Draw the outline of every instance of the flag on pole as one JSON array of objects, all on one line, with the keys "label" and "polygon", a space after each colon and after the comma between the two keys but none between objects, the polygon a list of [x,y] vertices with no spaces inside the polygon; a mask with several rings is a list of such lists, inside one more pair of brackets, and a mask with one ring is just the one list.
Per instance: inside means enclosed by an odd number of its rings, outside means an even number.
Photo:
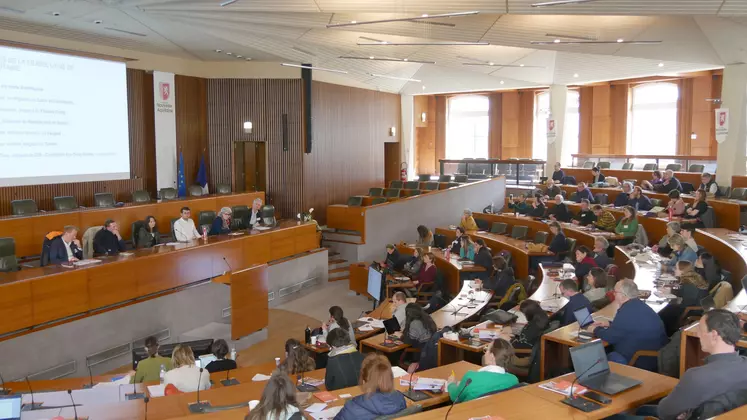
[{"label": "flag on pole", "polygon": [[185,197],[187,194],[184,171],[184,161],[183,154],[181,151],[179,155],[178,172],[178,197]]},{"label": "flag on pole", "polygon": [[209,194],[208,182],[207,177],[205,162],[204,155],[202,155],[200,164],[196,180],[196,184],[201,185],[204,194]]}]

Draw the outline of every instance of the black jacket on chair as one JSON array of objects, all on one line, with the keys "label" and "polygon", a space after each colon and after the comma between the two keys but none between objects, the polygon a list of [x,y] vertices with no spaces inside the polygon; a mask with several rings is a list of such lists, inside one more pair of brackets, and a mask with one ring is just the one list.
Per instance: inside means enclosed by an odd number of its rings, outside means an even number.
[{"label": "black jacket on chair", "polygon": [[362,362],[364,357],[359,351],[349,353],[345,353],[329,357],[326,370],[325,379],[326,390],[330,391],[355,386],[359,384],[359,378]]},{"label": "black jacket on chair", "polygon": [[[69,261],[66,248],[61,236],[53,239],[50,244],[49,255],[49,264],[55,264],[66,263]],[[83,258],[83,254],[82,250],[73,243],[70,246],[73,254],[77,259],[82,260]]]},{"label": "black jacket on chair", "polygon": [[94,255],[117,255],[121,252],[126,250],[126,246],[123,239],[118,239],[116,235],[105,228],[103,228],[94,236],[93,245]]}]

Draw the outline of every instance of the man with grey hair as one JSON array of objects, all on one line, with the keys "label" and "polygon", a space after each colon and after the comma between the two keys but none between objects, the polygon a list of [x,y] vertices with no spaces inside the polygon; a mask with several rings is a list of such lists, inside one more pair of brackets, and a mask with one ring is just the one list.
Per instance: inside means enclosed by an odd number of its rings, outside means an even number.
[{"label": "man with grey hair", "polygon": [[[638,350],[648,350],[659,351],[668,341],[664,325],[657,313],[643,301],[638,298],[639,291],[635,281],[628,279],[623,279],[615,285],[614,304],[619,307],[612,323],[603,320],[597,321],[589,327],[595,336],[607,342],[613,346],[613,351],[608,355],[609,361],[625,364],[629,362]],[[657,367],[657,359],[649,357],[640,357],[636,363],[636,367],[654,371]]]},{"label": "man with grey hair", "polygon": [[667,194],[673,190],[677,190],[682,192],[682,187],[680,181],[674,176],[674,172],[671,170],[666,170],[663,175],[663,182],[654,186],[656,192],[661,193]]},{"label": "man with grey hair", "polygon": [[561,194],[557,194],[554,198],[554,206],[548,208],[547,212],[547,216],[550,220],[554,221],[563,222],[569,222],[573,216],[568,209],[564,202],[564,198]]},{"label": "man with grey hair", "polygon": [[260,198],[256,198],[253,202],[252,207],[249,214],[247,218],[248,222],[248,227],[253,227],[260,224],[262,220],[260,214],[260,210],[263,204],[262,200]]},{"label": "man with grey hair", "polygon": [[614,207],[623,207],[629,204],[629,197],[633,190],[633,186],[630,182],[626,181],[622,183],[622,191],[616,198],[613,204]]},{"label": "man with grey hair", "polygon": [[605,269],[609,265],[613,263],[612,259],[608,255],[607,251],[609,247],[609,242],[605,237],[601,236],[596,236],[594,242],[593,253],[593,257],[598,266],[599,267]]}]

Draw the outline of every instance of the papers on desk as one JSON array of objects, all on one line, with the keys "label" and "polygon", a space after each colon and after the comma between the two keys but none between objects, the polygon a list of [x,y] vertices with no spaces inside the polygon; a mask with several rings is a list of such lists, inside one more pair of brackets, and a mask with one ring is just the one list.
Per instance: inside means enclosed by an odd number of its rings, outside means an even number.
[{"label": "papers on desk", "polygon": [[148,392],[150,395],[150,397],[161,397],[165,396],[165,389],[166,385],[164,384],[157,384],[159,385],[155,385],[147,386]]},{"label": "papers on desk", "polygon": [[327,407],[327,403],[315,403],[306,408],[306,411],[310,413],[317,413],[322,411]]},{"label": "papers on desk", "polygon": [[369,325],[374,328],[379,329],[383,329],[384,327],[384,325],[383,320],[375,319],[373,321],[368,324]]},{"label": "papers on desk", "polygon": [[81,267],[99,263],[103,262],[102,261],[97,259],[90,259],[86,260],[82,260],[74,262],[72,264],[76,267]]},{"label": "papers on desk", "polygon": [[[572,383],[568,381],[551,381],[539,385],[540,388],[561,394],[566,396],[570,396]],[[573,394],[577,395],[585,393],[588,389],[576,383],[573,387]]]},{"label": "papers on desk", "polygon": [[120,252],[119,255],[122,256],[127,257],[132,256],[135,254],[132,252]]},{"label": "papers on desk", "polygon": [[559,299],[550,299],[552,300],[548,300],[540,302],[540,305],[543,310],[547,312],[557,312],[563,305],[564,307],[563,302]]},{"label": "papers on desk", "polygon": [[678,297],[670,293],[660,292],[661,291],[656,291],[652,294],[657,297],[663,299],[675,299]]},{"label": "papers on desk", "polygon": [[169,242],[164,245],[171,246],[175,246],[180,244],[180,242]]},{"label": "papers on desk", "polygon": [[261,226],[256,226],[252,228],[255,230],[262,231],[263,231],[271,229],[271,227]]},{"label": "papers on desk", "polygon": [[116,380],[113,380],[109,382],[101,382],[94,385],[93,388],[106,387],[118,386],[123,385],[130,385],[130,381],[131,377],[130,375],[126,375]]},{"label": "papers on desk", "polygon": [[365,324],[357,329],[361,332],[369,332],[374,330],[374,327],[369,324]]},{"label": "papers on desk", "polygon": [[298,385],[302,383],[317,387],[324,384],[324,380],[322,379],[317,379],[308,377],[304,377],[303,379],[298,381]]},{"label": "papers on desk", "polygon": [[406,371],[398,366],[394,366],[390,369],[392,369],[392,373],[394,378],[399,378],[404,376],[407,375],[407,371]]},{"label": "papers on desk", "polygon": [[323,420],[332,419],[342,410],[343,406],[336,406],[320,412],[314,413],[309,414],[316,420]]},{"label": "papers on desk", "polygon": [[253,378],[252,376],[252,381],[257,382],[267,381],[272,378],[270,377],[272,376],[265,375],[260,373],[256,373]]},{"label": "papers on desk", "polygon": [[[412,387],[414,390],[435,391],[441,390],[445,385],[446,381],[441,379],[429,378],[422,378],[416,375],[412,376]],[[400,385],[409,387],[411,383],[409,377],[407,378],[400,378]]]},{"label": "papers on desk", "polygon": [[480,340],[493,340],[497,339],[500,335],[502,331],[503,330],[483,330],[481,329],[478,336]]},{"label": "papers on desk", "polygon": [[243,232],[232,232],[227,235],[229,236],[240,236],[246,234]]}]

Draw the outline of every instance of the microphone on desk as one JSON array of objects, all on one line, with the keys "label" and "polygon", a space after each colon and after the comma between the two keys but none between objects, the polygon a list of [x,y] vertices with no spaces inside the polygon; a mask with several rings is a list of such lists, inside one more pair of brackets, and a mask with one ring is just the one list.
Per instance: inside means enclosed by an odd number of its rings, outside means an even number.
[{"label": "microphone on desk", "polygon": [[196,393],[197,401],[194,403],[189,405],[189,409],[191,413],[196,414],[204,412],[206,408],[210,407],[210,404],[207,402],[201,402],[199,397],[200,393],[201,376],[205,368],[200,368],[199,371],[198,381],[197,394]]},{"label": "microphone on desk", "polygon": [[0,373],[0,382],[2,382],[2,387],[0,390],[0,395],[8,395],[10,392],[10,390],[6,389],[4,379]]},{"label": "microphone on desk", "polygon": [[89,389],[93,388],[92,371],[90,364],[88,367],[89,377],[89,384],[84,385],[83,388],[84,389]]},{"label": "microphone on desk", "polygon": [[71,389],[68,389],[67,392],[69,394],[74,412],[75,420],[78,420],[77,410],[76,405],[73,398]]},{"label": "microphone on desk", "polygon": [[302,383],[297,386],[298,391],[305,392],[311,392],[318,391],[318,387],[308,384],[305,383],[305,376],[306,370],[302,368],[301,374],[300,372],[301,382]]},{"label": "microphone on desk", "polygon": [[472,380],[471,378],[468,378],[465,383],[464,385],[451,405],[445,416],[445,420],[447,420],[450,412],[458,401],[460,397],[466,388],[471,384]]},{"label": "microphone on desk", "polygon": [[133,391],[131,394],[127,394],[125,395],[127,400],[131,400],[140,399],[146,398],[144,393],[138,393],[136,387],[136,382],[133,377]]},{"label": "microphone on desk", "polygon": [[602,362],[603,358],[599,358],[588,368],[574,379],[569,390],[570,395],[567,400],[572,400],[578,397],[574,395],[573,389],[576,382],[594,367],[598,364]]},{"label": "microphone on desk", "polygon": [[147,414],[148,412],[148,404],[150,400],[149,396],[144,398],[145,407],[144,412],[144,416],[145,420],[147,420],[148,416]]},{"label": "microphone on desk", "polygon": [[430,398],[428,395],[421,391],[413,391],[412,387],[412,379],[415,372],[414,370],[410,375],[409,382],[408,390],[406,392],[402,392],[403,395],[414,402],[421,401]]},{"label": "microphone on desk", "polygon": [[[224,386],[228,386],[237,385],[240,383],[237,379],[233,378],[229,378],[230,371],[234,369],[228,369],[226,372],[226,376],[225,380],[222,380],[221,383]],[[234,362],[238,359],[239,355],[237,353],[235,359],[234,357]]]},{"label": "microphone on desk", "polygon": [[25,380],[29,389],[29,392],[31,397],[31,401],[30,405],[28,404],[23,404],[22,407],[22,411],[30,411],[40,409],[42,405],[42,403],[35,403],[34,398],[33,390],[30,382],[27,375],[26,375]]},{"label": "microphone on desk", "polygon": [[[230,272],[232,271],[232,267],[231,266],[228,262],[226,258],[227,257],[223,257],[223,259],[226,265],[229,269],[229,273]],[[225,272],[224,273],[225,275]]]}]

